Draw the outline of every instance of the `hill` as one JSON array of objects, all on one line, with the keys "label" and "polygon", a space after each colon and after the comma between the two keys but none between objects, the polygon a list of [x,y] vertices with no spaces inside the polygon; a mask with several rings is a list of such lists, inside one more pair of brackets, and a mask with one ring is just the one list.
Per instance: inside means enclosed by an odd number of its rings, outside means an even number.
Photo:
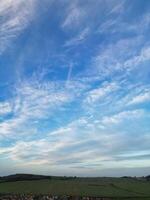
[{"label": "hill", "polygon": [[33,180],[40,180],[47,179],[51,179],[51,176],[38,175],[30,174],[15,174],[11,175],[0,177],[0,182],[12,182],[19,181],[23,181],[30,180],[28,181]]}]

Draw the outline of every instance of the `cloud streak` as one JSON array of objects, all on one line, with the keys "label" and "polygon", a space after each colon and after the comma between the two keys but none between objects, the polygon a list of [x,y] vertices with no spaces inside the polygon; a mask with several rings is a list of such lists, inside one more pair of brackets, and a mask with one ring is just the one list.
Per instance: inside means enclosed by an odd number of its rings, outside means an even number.
[{"label": "cloud streak", "polygon": [[3,0],[1,1],[0,14],[0,18],[1,16],[0,23],[1,28],[0,31],[0,54],[2,54],[5,50],[6,48],[10,47],[12,41],[25,29],[32,19],[34,14],[34,10],[35,2],[34,0],[22,1],[16,0],[15,2],[11,0]]}]

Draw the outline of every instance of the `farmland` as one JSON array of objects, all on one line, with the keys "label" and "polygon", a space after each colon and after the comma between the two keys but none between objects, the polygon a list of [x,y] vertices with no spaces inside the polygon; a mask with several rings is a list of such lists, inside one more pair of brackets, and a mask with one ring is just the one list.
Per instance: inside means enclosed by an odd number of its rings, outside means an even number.
[{"label": "farmland", "polygon": [[118,199],[128,199],[129,197],[133,199],[139,199],[143,200],[146,199],[150,199],[150,181],[144,180],[146,179],[126,178],[74,178],[66,179],[56,178],[52,178],[50,179],[34,180],[14,181],[8,182],[10,181],[0,182],[0,193],[3,194],[39,194],[48,194],[62,196],[66,195],[77,196],[103,197],[109,197]]}]

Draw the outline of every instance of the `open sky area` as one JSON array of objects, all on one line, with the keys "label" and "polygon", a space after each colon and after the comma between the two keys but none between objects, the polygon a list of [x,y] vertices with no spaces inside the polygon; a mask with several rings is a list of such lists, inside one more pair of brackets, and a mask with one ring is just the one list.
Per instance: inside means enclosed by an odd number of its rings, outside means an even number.
[{"label": "open sky area", "polygon": [[97,176],[116,176],[129,175],[138,176],[150,174],[150,45],[150,0],[0,0],[0,176],[15,173],[28,173],[58,175]]}]

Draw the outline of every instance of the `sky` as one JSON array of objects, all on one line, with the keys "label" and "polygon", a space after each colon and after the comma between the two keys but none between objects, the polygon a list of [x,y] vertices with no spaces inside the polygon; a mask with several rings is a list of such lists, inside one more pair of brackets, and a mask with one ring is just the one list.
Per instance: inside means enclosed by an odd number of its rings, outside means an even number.
[{"label": "sky", "polygon": [[4,175],[16,173],[26,173],[77,176],[121,176],[126,175],[141,176],[150,174],[150,37],[150,0],[143,0],[47,0],[0,0],[0,175]]}]

